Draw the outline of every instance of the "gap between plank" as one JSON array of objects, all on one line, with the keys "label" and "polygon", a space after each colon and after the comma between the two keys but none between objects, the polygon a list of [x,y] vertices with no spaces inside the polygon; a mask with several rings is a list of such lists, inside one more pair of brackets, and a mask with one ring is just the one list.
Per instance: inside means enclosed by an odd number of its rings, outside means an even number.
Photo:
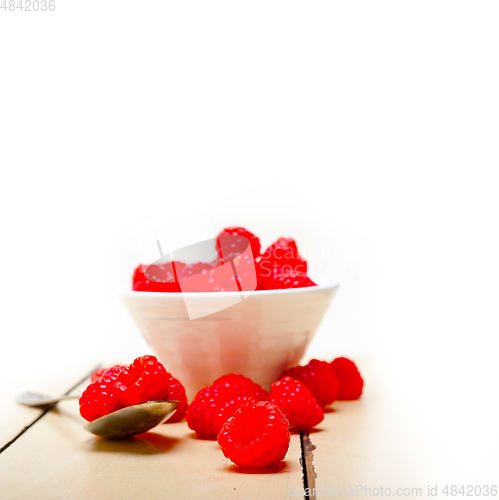
[{"label": "gap between plank", "polygon": [[[22,435],[31,427],[41,419],[45,415],[56,406],[56,404],[52,404],[45,409],[39,416],[28,425],[23,428],[15,437],[8,442],[0,449],[0,453],[4,452],[10,446]],[[68,395],[87,379],[91,376],[93,372],[102,366],[101,364],[98,364],[86,375],[68,390],[64,395]]]},{"label": "gap between plank", "polygon": [[[317,475],[313,463],[314,456],[313,451],[317,448],[310,440],[309,433],[301,431],[300,435],[301,455],[300,462],[302,466],[303,478],[303,486],[305,493],[304,500],[316,500],[315,487]],[[307,491],[311,493],[307,496]]]}]

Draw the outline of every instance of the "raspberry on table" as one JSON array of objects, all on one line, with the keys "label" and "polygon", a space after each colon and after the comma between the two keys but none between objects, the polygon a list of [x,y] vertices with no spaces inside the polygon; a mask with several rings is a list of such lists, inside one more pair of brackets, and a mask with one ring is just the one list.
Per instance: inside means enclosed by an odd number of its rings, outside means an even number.
[{"label": "raspberry on table", "polygon": [[123,408],[123,404],[119,403],[113,392],[113,388],[120,372],[109,370],[106,374],[90,384],[79,399],[80,409],[81,416],[88,421],[92,421],[98,418]]},{"label": "raspberry on table", "polygon": [[284,459],[289,448],[290,441],[289,422],[276,405],[268,401],[255,402],[246,402],[224,424],[218,436],[218,442],[222,449],[224,456],[240,467],[262,468],[271,466]]},{"label": "raspberry on table", "polygon": [[120,369],[113,368],[106,370],[102,376],[88,386],[80,398],[80,413],[86,420],[91,421],[125,407],[154,400],[176,400],[180,403],[175,413],[167,422],[178,422],[184,417],[187,406],[187,400],[185,390],[182,384],[168,372],[156,357],[147,355],[135,359],[133,363]]},{"label": "raspberry on table", "polygon": [[247,401],[256,402],[267,399],[268,393],[248,378],[237,374],[228,374],[217,379],[213,384],[198,391],[188,408],[186,418],[189,428],[195,431],[199,437],[209,439],[216,439],[224,423]]},{"label": "raspberry on table", "polygon": [[364,384],[363,379],[355,363],[349,359],[344,357],[339,357],[332,361],[331,365],[337,376],[340,383],[340,388],[337,400],[354,400],[359,399],[362,394]]},{"label": "raspberry on table", "polygon": [[312,359],[307,365],[294,367],[286,370],[280,377],[290,376],[306,385],[319,404],[324,408],[338,398],[340,383],[330,363],[316,359]]},{"label": "raspberry on table", "polygon": [[285,376],[272,384],[271,390],[268,400],[278,406],[281,411],[289,422],[291,431],[302,431],[307,430],[319,424],[324,418],[324,413],[322,408],[317,402],[308,388],[302,383],[289,376]]},{"label": "raspberry on table", "polygon": [[113,373],[116,372],[116,373],[120,371],[125,366],[121,365],[116,365],[114,366],[105,368],[101,368],[94,371],[94,372],[90,377],[90,382],[94,382],[102,377],[108,370]]}]

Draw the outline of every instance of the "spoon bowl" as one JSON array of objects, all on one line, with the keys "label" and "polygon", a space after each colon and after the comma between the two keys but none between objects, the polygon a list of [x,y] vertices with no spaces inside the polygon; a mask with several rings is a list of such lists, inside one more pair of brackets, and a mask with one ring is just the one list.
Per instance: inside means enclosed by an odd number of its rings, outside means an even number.
[{"label": "spoon bowl", "polygon": [[179,404],[179,401],[150,401],[148,402],[124,408],[99,418],[91,422],[84,427],[87,431],[101,437],[112,439],[124,439],[147,431],[163,423],[174,414]]}]

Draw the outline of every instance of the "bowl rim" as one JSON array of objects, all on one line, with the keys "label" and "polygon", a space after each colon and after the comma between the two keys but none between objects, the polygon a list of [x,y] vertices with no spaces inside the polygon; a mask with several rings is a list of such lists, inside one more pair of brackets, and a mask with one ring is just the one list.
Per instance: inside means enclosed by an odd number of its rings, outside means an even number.
[{"label": "bowl rim", "polygon": [[258,296],[285,294],[308,293],[316,291],[320,291],[336,289],[339,287],[339,283],[334,281],[325,279],[326,280],[320,280],[323,284],[309,287],[285,289],[267,290],[257,290],[245,292],[236,291],[224,292],[171,292],[137,291],[120,288],[117,293],[121,296],[136,297],[158,297],[162,296],[171,298],[176,297],[182,297],[184,294],[190,297],[217,296],[228,297],[235,296],[239,296],[243,293],[248,294],[246,298],[254,294]]}]

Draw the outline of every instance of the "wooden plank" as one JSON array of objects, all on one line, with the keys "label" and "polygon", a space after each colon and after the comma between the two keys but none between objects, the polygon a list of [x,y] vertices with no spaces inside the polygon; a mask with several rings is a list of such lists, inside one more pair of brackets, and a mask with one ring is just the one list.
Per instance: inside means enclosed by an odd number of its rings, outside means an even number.
[{"label": "wooden plank", "polygon": [[34,422],[43,415],[46,411],[21,405],[16,402],[17,396],[21,393],[27,391],[50,395],[55,397],[68,393],[94,370],[99,364],[94,363],[82,363],[62,369],[56,373],[34,377],[29,380],[17,381],[15,377],[5,380],[0,389],[2,401],[0,408],[0,451]]},{"label": "wooden plank", "polygon": [[275,498],[289,498],[289,484],[302,484],[300,435],[293,435],[289,452],[284,463],[258,473],[248,473],[227,462],[216,441],[198,440],[184,422],[159,426],[152,431],[127,441],[109,441],[94,437],[83,429],[85,421],[80,417],[76,401],[64,401],[46,415],[0,455],[0,496],[2,500],[31,498],[44,499],[71,498],[99,500],[145,498],[149,499],[180,498],[190,499],[228,497],[236,499]]},{"label": "wooden plank", "polygon": [[300,498],[304,494],[300,461],[304,466],[306,487],[315,488],[316,497],[349,495],[364,499],[375,495],[374,488],[390,488],[393,496],[397,488],[422,488],[424,498],[426,485],[437,483],[428,452],[409,413],[401,404],[381,363],[363,360],[358,364],[367,382],[363,397],[357,402],[335,402],[331,411],[326,414],[324,422],[315,430],[302,436],[294,435],[286,461],[272,470],[253,474],[242,471],[225,460],[216,442],[197,439],[184,423],[163,425],[149,433],[128,441],[116,442],[95,438],[82,429],[85,422],[79,415],[76,401],[62,402],[29,429],[0,455],[0,498],[80,498],[84,499],[145,498],[232,498]]},{"label": "wooden plank", "polygon": [[[370,498],[383,495],[380,488],[384,488],[384,496],[388,496],[386,489],[390,489],[394,497],[398,488],[411,490],[409,497],[426,497],[428,485],[438,483],[430,454],[410,414],[400,401],[387,373],[379,362],[364,360],[358,365],[367,383],[362,398],[357,401],[334,402],[323,423],[304,437],[304,455],[309,487],[315,486],[315,496],[312,487],[308,498],[343,496],[354,496],[358,498]],[[422,488],[422,495],[418,495],[413,488]],[[304,490],[300,490],[299,494],[304,495]]]}]

